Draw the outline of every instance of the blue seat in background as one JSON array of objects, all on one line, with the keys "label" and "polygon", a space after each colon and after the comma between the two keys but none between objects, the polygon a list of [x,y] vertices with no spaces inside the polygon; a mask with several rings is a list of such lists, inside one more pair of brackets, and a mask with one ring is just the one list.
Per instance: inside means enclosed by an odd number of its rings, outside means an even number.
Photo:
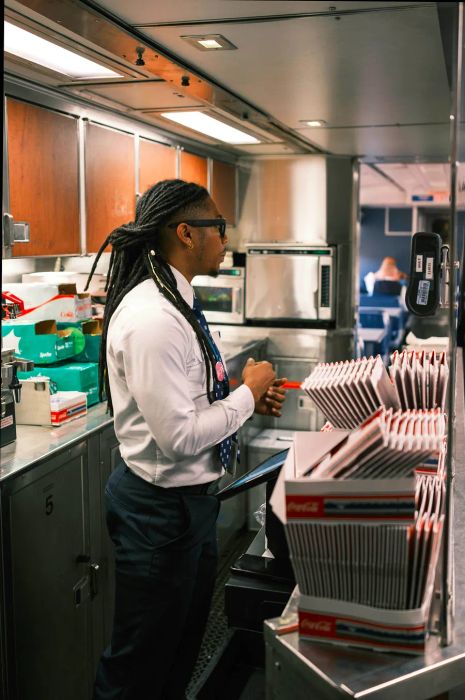
[{"label": "blue seat in background", "polygon": [[390,348],[391,331],[389,314],[383,309],[359,309],[359,326],[358,335],[363,344],[363,355],[370,356],[380,354],[384,359],[387,355]]},{"label": "blue seat in background", "polygon": [[[360,298],[359,313],[387,312],[389,320],[386,328],[388,337],[388,352],[400,344],[408,316],[408,313],[402,305],[398,296],[387,294],[376,294],[370,295],[361,293]],[[362,323],[363,327],[369,327]],[[376,326],[370,326],[375,328]]]},{"label": "blue seat in background", "polygon": [[386,295],[399,297],[401,293],[402,285],[400,281],[386,280],[378,280],[374,282],[373,295]]},{"label": "blue seat in background", "polygon": [[371,295],[365,294],[360,294],[360,307],[383,308],[401,308],[399,297],[385,294],[375,294]]},{"label": "blue seat in background", "polygon": [[381,310],[376,310],[368,311],[360,309],[359,316],[360,326],[363,328],[383,328],[388,331],[389,321],[387,315]]}]

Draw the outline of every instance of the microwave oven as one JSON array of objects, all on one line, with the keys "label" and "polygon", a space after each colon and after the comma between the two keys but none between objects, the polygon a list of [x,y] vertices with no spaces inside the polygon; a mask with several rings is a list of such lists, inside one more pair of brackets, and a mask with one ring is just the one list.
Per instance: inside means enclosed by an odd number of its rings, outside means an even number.
[{"label": "microwave oven", "polygon": [[238,267],[224,268],[219,270],[218,276],[197,276],[193,278],[192,283],[196,296],[199,300],[206,319],[209,323],[230,324],[243,324],[245,319],[244,307],[245,303],[245,273],[244,268]]},{"label": "microwave oven", "polygon": [[336,319],[336,246],[313,246],[302,243],[272,243],[247,244],[246,267],[246,286],[247,290],[246,307],[246,319],[250,321],[279,323],[291,321],[310,322],[315,325],[320,322],[325,326]]}]

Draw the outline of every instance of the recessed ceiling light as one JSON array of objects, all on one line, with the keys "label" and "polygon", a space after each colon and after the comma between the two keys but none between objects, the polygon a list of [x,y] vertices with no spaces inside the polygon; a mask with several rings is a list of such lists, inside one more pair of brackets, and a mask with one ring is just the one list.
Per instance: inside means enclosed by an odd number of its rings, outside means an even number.
[{"label": "recessed ceiling light", "polygon": [[197,42],[206,49],[217,49],[222,48],[221,44],[215,39],[201,39]]},{"label": "recessed ceiling light", "polygon": [[187,35],[181,36],[182,39],[196,48],[203,51],[234,50],[238,48],[235,45],[223,36],[219,34],[211,34],[209,35]]},{"label": "recessed ceiling light", "polygon": [[60,46],[24,29],[5,21],[4,26],[4,51],[72,78],[88,79],[97,78],[111,78],[124,77],[118,73]]},{"label": "recessed ceiling light", "polygon": [[251,135],[229,125],[199,111],[188,111],[174,112],[162,112],[161,116],[194,130],[226,143],[238,145],[241,144],[254,144],[261,142]]},{"label": "recessed ceiling light", "polygon": [[310,127],[320,127],[325,125],[327,121],[323,120],[302,120],[300,121]]}]

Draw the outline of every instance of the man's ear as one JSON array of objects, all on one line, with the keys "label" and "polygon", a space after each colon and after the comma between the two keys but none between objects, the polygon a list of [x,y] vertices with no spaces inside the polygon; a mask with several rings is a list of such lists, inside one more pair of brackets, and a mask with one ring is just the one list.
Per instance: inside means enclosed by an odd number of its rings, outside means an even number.
[{"label": "man's ear", "polygon": [[189,225],[184,223],[180,223],[176,229],[176,234],[179,240],[183,247],[183,248],[187,248],[192,249],[193,247],[193,242],[191,233],[191,229]]}]

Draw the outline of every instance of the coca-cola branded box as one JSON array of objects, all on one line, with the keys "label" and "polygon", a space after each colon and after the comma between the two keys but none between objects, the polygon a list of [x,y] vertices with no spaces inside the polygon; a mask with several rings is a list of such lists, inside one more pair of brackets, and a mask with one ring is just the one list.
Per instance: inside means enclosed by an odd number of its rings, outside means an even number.
[{"label": "coca-cola branded box", "polygon": [[91,296],[88,292],[77,293],[75,284],[50,284],[38,283],[4,283],[2,293],[5,298],[16,303],[20,307],[20,320],[26,320],[32,323],[45,320],[53,320],[57,322],[63,322],[74,323],[92,318]]},{"label": "coca-cola branded box", "polygon": [[428,624],[442,527],[440,482],[435,476],[415,475],[399,478],[338,479],[309,477],[310,472],[318,473],[316,467],[347,447],[349,431],[334,430],[321,432],[297,432],[270,500],[271,507],[284,526],[292,563],[300,594],[298,618],[300,636],[313,641],[413,654],[423,654],[428,636]]}]

